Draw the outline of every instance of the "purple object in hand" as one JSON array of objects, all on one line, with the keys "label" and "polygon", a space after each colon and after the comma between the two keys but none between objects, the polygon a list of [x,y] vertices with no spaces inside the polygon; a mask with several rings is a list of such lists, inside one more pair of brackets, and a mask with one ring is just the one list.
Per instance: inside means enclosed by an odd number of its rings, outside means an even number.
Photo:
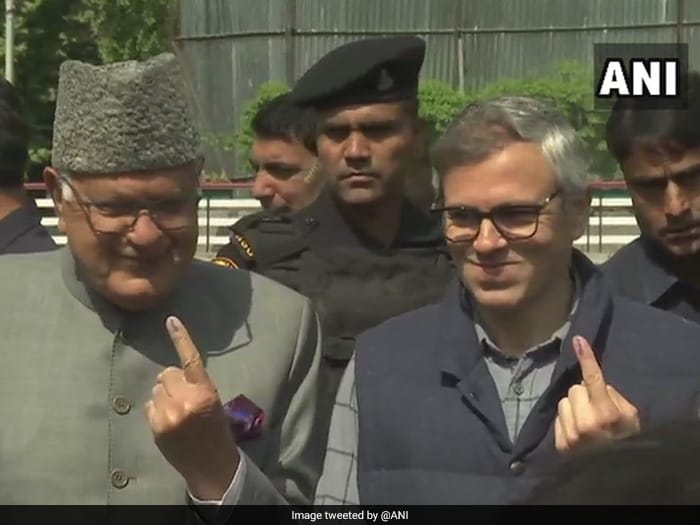
[{"label": "purple object in hand", "polygon": [[230,427],[235,437],[238,442],[244,441],[259,437],[261,434],[264,421],[264,411],[242,393],[230,401],[224,404],[224,410],[230,422]]}]

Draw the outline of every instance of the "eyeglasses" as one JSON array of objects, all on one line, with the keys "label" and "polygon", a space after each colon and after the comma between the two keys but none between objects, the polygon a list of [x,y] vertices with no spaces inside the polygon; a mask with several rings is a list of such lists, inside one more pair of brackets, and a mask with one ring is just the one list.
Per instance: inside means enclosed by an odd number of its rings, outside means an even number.
[{"label": "eyeglasses", "polygon": [[474,241],[478,236],[484,219],[488,219],[505,239],[512,241],[523,240],[533,237],[538,230],[540,217],[548,204],[561,193],[558,188],[541,203],[529,205],[522,204],[498,206],[487,212],[468,206],[455,206],[436,208],[431,212],[443,214],[445,219],[445,238],[452,243],[462,243]]},{"label": "eyeglasses", "polygon": [[132,230],[141,215],[145,213],[149,215],[152,221],[164,232],[175,232],[189,228],[192,223],[192,212],[196,210],[202,197],[199,193],[182,198],[165,199],[148,203],[108,201],[98,202],[88,200],[80,195],[66,175],[59,175],[60,180],[67,185],[75,196],[79,207],[84,214],[90,226],[96,233],[107,234],[122,234]]}]

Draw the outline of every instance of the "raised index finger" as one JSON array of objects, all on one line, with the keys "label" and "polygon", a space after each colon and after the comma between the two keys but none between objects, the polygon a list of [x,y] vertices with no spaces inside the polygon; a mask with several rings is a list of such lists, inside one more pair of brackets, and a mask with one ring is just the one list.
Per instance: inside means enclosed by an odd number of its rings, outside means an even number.
[{"label": "raised index finger", "polygon": [[186,380],[192,383],[201,383],[209,381],[209,377],[202,361],[201,356],[197,348],[191,339],[188,332],[180,320],[177,317],[171,316],[166,319],[166,326],[167,330],[179,357]]},{"label": "raised index finger", "polygon": [[587,390],[592,404],[603,402],[607,403],[611,401],[608,394],[603,373],[598,363],[594,352],[587,340],[580,336],[575,336],[573,339],[574,348],[581,368],[583,383]]}]

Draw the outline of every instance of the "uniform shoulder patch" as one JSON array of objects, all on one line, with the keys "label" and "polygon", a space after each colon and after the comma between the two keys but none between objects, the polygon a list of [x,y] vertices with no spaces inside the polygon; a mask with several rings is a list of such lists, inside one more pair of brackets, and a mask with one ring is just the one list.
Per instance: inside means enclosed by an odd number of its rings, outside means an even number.
[{"label": "uniform shoulder patch", "polygon": [[277,222],[282,220],[282,217],[276,215],[267,210],[263,210],[253,213],[247,214],[237,219],[237,220],[231,229],[235,232],[245,232],[248,230],[255,230],[262,224],[270,222]]},{"label": "uniform shoulder patch", "polygon": [[211,262],[231,268],[239,268],[250,269],[255,266],[256,256],[251,242],[246,239],[242,233],[234,230],[229,240],[229,243],[221,248],[219,250],[214,258]]},{"label": "uniform shoulder patch", "polygon": [[255,254],[251,245],[240,233],[235,232],[232,236],[231,241],[237,243],[241,250],[245,255],[247,257],[252,261],[255,259]]},{"label": "uniform shoulder patch", "polygon": [[226,257],[218,257],[218,256],[211,260],[212,263],[234,269],[238,269],[239,267],[234,261]]}]

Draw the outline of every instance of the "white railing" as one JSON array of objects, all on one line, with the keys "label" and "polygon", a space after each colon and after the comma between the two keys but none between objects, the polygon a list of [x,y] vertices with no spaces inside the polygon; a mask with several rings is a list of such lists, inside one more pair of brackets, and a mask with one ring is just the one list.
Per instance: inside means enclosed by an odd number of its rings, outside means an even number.
[{"label": "white railing", "polygon": [[611,253],[635,239],[639,234],[639,228],[633,213],[632,202],[629,197],[593,197],[591,204],[591,212],[586,233],[576,241],[576,245],[589,252]]},{"label": "white railing", "polygon": [[[588,252],[601,252],[610,253],[637,237],[639,230],[631,208],[631,198],[606,198],[594,197],[592,203],[592,210],[586,233],[576,241],[576,245]],[[229,242],[228,228],[240,218],[260,209],[257,199],[243,198],[226,199],[206,196],[199,205],[199,220],[200,234],[198,240],[199,251],[212,252]],[[53,216],[44,216],[41,223],[49,228],[55,241],[62,246],[67,239],[56,230],[57,218]],[[53,200],[46,198],[40,198],[35,201],[40,208],[53,210]]]}]

